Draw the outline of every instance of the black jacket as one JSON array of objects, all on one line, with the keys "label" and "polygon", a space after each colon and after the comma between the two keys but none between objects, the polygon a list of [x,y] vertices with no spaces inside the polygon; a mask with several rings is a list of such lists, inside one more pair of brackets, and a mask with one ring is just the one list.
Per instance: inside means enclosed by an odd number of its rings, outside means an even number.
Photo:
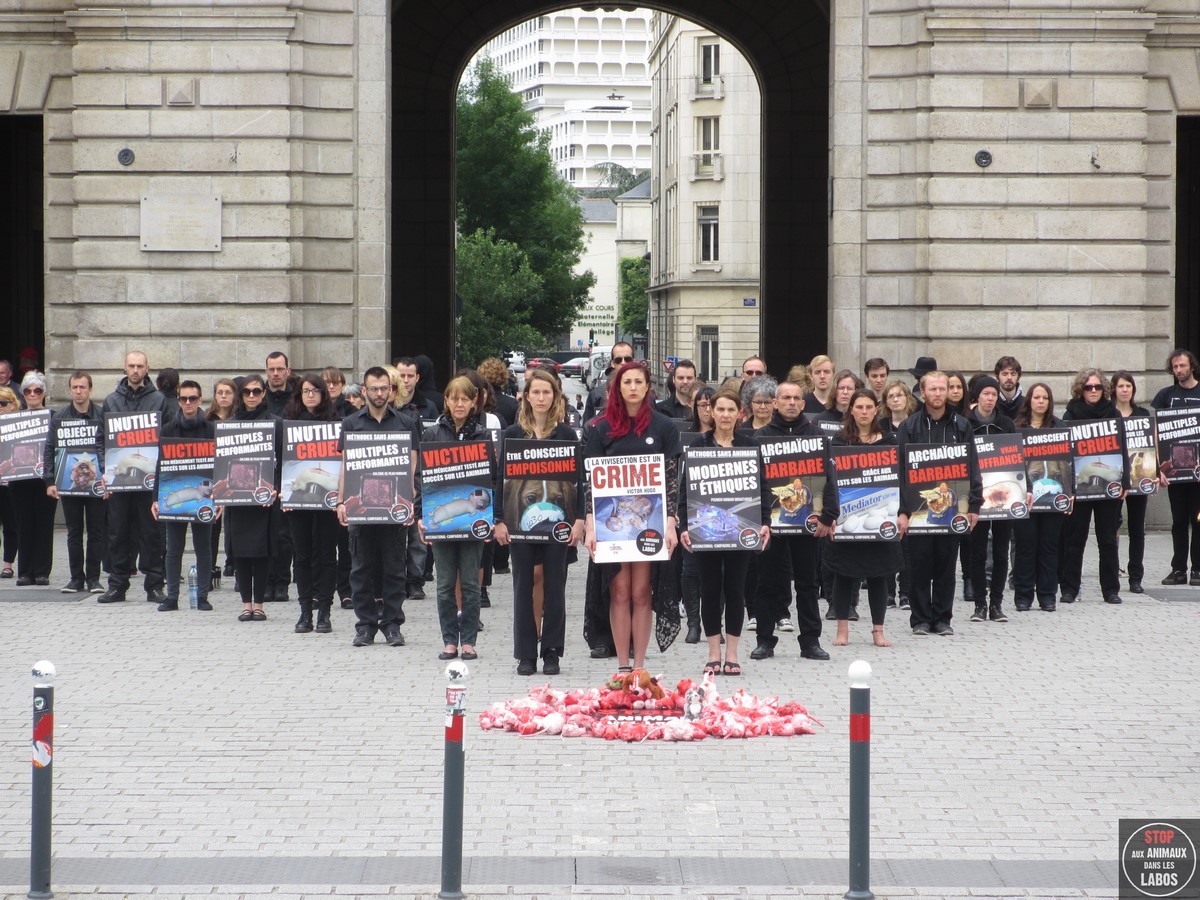
[{"label": "black jacket", "polygon": [[[950,410],[948,405],[941,418],[935,421],[925,409],[916,412],[905,421],[897,431],[896,438],[902,449],[908,444],[940,444],[963,443],[968,445],[970,489],[968,512],[977,514],[982,507],[982,483],[973,441],[973,432],[970,422],[963,416]],[[905,492],[901,491],[901,513],[910,514],[905,502]]]},{"label": "black jacket", "polygon": [[143,382],[141,388],[135,390],[129,386],[127,377],[123,377],[118,383],[115,389],[103,402],[101,413],[124,413],[156,411],[161,413],[162,424],[172,417],[169,405],[163,394],[157,390],[156,386],[148,380]]},{"label": "black jacket", "polygon": [[815,424],[807,420],[804,414],[789,422],[782,417],[779,412],[775,411],[770,422],[766,425],[754,431],[754,437],[761,443],[764,438],[806,436],[821,436],[825,433]]},{"label": "black jacket", "polygon": [[1015,433],[1016,429],[1012,419],[1008,416],[1002,413],[997,405],[991,420],[987,422],[981,421],[976,409],[970,410],[965,416],[971,426],[973,434],[978,435],[996,434],[1000,433],[1007,434]]}]

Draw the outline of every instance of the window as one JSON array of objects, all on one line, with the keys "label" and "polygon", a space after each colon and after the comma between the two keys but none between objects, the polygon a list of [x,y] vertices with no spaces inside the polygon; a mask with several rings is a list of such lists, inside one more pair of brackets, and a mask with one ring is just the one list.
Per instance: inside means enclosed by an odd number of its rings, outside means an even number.
[{"label": "window", "polygon": [[713,163],[713,151],[720,151],[720,136],[719,117],[702,117],[697,119],[699,127],[699,164],[703,167],[711,167]]},{"label": "window", "polygon": [[719,326],[700,326],[698,335],[699,341],[699,368],[698,377],[710,383],[715,382],[719,377]]},{"label": "window", "polygon": [[699,237],[699,261],[703,263],[714,263],[719,261],[719,208],[715,206],[699,206],[698,211]]},{"label": "window", "polygon": [[720,75],[720,44],[715,42],[701,44],[701,84],[712,85]]}]

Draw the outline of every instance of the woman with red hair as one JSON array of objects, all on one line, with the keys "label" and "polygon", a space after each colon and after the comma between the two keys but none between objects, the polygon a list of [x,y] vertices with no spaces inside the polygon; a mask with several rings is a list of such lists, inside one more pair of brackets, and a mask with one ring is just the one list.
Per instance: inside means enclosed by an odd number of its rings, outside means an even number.
[{"label": "woman with red hair", "polygon": [[[605,414],[591,425],[584,437],[584,461],[605,457],[663,454],[667,473],[665,535],[666,547],[669,555],[677,544],[676,509],[678,490],[677,460],[682,451],[678,429],[668,417],[656,411],[650,397],[649,376],[643,363],[625,362],[612,377]],[[644,668],[652,621],[651,562],[627,562],[605,565],[609,597],[609,622],[620,671],[631,671],[629,655],[632,637],[633,667]],[[585,545],[594,558],[597,540],[589,486],[585,538]],[[674,614],[674,630],[659,628],[660,649],[670,644],[678,630],[678,609],[677,597],[671,604]]]}]

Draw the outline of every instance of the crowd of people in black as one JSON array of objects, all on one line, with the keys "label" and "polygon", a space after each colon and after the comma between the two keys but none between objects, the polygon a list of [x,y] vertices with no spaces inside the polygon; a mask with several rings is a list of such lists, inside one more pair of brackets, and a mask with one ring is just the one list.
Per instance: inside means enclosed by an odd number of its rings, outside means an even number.
[{"label": "crowd of people in black", "polygon": [[[706,670],[738,676],[742,630],[754,632],[753,660],[771,658],[781,633],[796,633],[802,658],[828,660],[821,642],[823,619],[836,621],[835,646],[847,644],[862,587],[866,588],[875,646],[891,646],[883,628],[888,610],[905,610],[912,635],[951,635],[959,578],[972,622],[1004,623],[1006,591],[1019,613],[1080,600],[1084,550],[1091,528],[1097,539],[1100,595],[1107,604],[1121,603],[1120,527],[1127,529],[1127,589],[1142,594],[1147,496],[1131,492],[1009,522],[979,520],[982,494],[978,468],[972,468],[967,533],[906,535],[910,511],[901,500],[898,541],[881,544],[838,541],[839,496],[830,478],[814,534],[775,534],[763,523],[753,549],[695,553],[689,536],[684,445],[703,448],[750,447],[791,436],[824,436],[829,446],[970,444],[976,436],[1060,427],[1065,423],[1145,415],[1132,373],[1079,371],[1060,410],[1047,382],[1022,386],[1022,366],[1012,355],[997,359],[993,371],[966,377],[923,357],[901,378],[879,357],[866,361],[861,376],[821,355],[775,379],[757,355],[745,360],[740,374],[717,386],[703,383],[690,359],[675,364],[664,399],[656,400],[648,367],[627,343],[616,344],[606,374],[587,395],[582,415],[566,399],[559,376],[545,367],[529,371],[516,397],[508,367],[497,358],[460,372],[439,392],[429,357],[401,357],[391,366],[370,367],[354,385],[336,368],[296,375],[283,351],[268,355],[264,373],[217,379],[208,400],[201,384],[164,368],[153,381],[145,352],[126,353],[123,376],[101,404],[93,401],[93,377],[81,370],[68,377],[69,403],[52,411],[52,422],[77,419],[101,423],[108,413],[158,412],[162,437],[212,438],[220,421],[284,422],[341,422],[341,435],[359,431],[408,433],[414,449],[427,442],[535,440],[577,443],[582,449],[576,514],[563,541],[537,544],[513,541],[498,501],[490,539],[428,543],[421,518],[419,472],[415,475],[415,515],[409,524],[353,524],[343,491],[332,511],[282,509],[278,472],[259,506],[228,506],[211,522],[161,522],[153,491],[58,497],[53,426],[41,479],[15,480],[0,489],[3,547],[1,575],[23,586],[50,585],[55,511],[60,502],[66,527],[69,575],[62,593],[91,592],[101,604],[122,603],[140,572],[146,598],[164,613],[179,609],[188,531],[195,558],[197,609],[209,612],[222,577],[234,580],[244,623],[266,620],[265,603],[298,601],[297,633],[331,633],[333,604],[355,611],[354,647],[368,646],[380,633],[390,646],[404,646],[405,601],[425,598],[424,585],[434,580],[443,659],[475,659],[493,574],[512,572],[514,653],[520,675],[557,674],[566,648],[566,572],[581,548],[594,555],[598,533],[588,500],[587,467],[606,457],[661,453],[666,461],[665,562],[589,563],[582,631],[593,658],[616,657],[621,671],[643,666],[652,633],[663,650],[685,626],[687,643],[707,643]],[[1162,584],[1200,586],[1200,483],[1168,484],[1159,477],[1171,503],[1173,558]],[[1200,406],[1200,361],[1182,348],[1167,360],[1172,383],[1154,395],[1153,409]],[[43,373],[29,370],[17,385],[8,362],[0,361],[0,415],[44,408],[49,385]],[[770,522],[771,497],[763,488],[762,522]],[[497,470],[495,497],[503,496],[503,476]]]}]

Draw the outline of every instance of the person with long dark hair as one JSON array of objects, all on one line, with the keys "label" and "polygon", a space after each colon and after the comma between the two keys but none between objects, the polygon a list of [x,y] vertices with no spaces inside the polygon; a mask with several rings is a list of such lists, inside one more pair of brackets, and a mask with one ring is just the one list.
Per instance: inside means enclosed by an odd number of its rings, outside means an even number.
[{"label": "person with long dark hair", "polygon": [[[666,478],[665,544],[669,555],[677,545],[676,510],[678,487],[677,460],[682,451],[678,430],[669,418],[655,410],[649,395],[649,376],[641,362],[625,362],[617,369],[612,379],[604,416],[597,418],[585,436],[584,461],[611,456],[627,456],[645,454],[664,454]],[[629,654],[632,640],[633,667],[643,668],[652,625],[654,596],[651,583],[651,562],[628,562],[600,566],[608,571],[609,621],[620,671],[632,671]],[[589,495],[585,544],[594,560],[597,542],[594,517]],[[678,596],[665,604],[662,614],[675,615],[674,632],[667,635],[666,644],[673,640],[678,628]],[[661,591],[666,596],[676,592]],[[665,637],[660,634],[660,648]]]},{"label": "person with long dark hair", "polygon": [[[1061,600],[1065,603],[1073,603],[1078,599],[1082,577],[1083,554],[1093,516],[1095,520],[1094,530],[1099,554],[1099,579],[1104,602],[1117,605],[1122,602],[1119,592],[1119,557],[1117,533],[1122,497],[1075,502],[1072,514],[1064,526],[1060,572]],[[1109,384],[1102,371],[1096,368],[1086,368],[1075,377],[1072,387],[1072,398],[1067,406],[1065,418],[1068,424],[1074,421],[1118,418],[1119,414],[1111,401]]]},{"label": "person with long dark hair", "polygon": [[[1043,611],[1056,611],[1061,534],[1066,513],[1049,510],[1036,512],[1013,523],[1013,531],[1015,552],[1013,570],[1014,606],[1018,612],[1030,611],[1035,598]],[[1033,431],[1064,426],[1063,421],[1054,415],[1054,395],[1046,383],[1039,382],[1032,385],[1024,398],[1014,423],[1018,431]],[[1027,480],[1035,490],[1038,481],[1046,478],[1047,471],[1037,472],[1038,462],[1027,464]]]},{"label": "person with long dark hair", "polygon": [[714,388],[706,385],[695,392],[693,399],[692,420],[693,430],[700,434],[711,431],[714,425],[711,400],[715,392]]},{"label": "person with long dark hair", "polygon": [[[293,567],[300,613],[294,628],[295,633],[314,632],[313,611],[318,612],[314,631],[327,634],[332,631],[330,612],[337,579],[336,551],[340,529],[334,511],[323,510],[289,510],[283,512],[283,522],[290,531],[293,549]],[[310,373],[298,378],[291,401],[285,411],[285,419],[292,421],[332,422],[340,418],[327,385],[320,374]]]},{"label": "person with long dark hair", "polygon": [[[501,512],[496,516],[495,537],[498,543],[509,547],[514,596],[513,621],[514,658],[518,660],[517,674],[526,676],[536,674],[539,640],[534,596],[540,591],[543,599],[540,640],[544,674],[555,675],[560,673],[560,661],[565,649],[566,613],[565,593],[569,547],[577,545],[583,536],[585,516],[583,506],[582,476],[576,481],[576,516],[567,542],[534,543],[510,540],[508,527]],[[538,368],[527,373],[515,423],[504,431],[502,440],[527,439],[577,443],[576,432],[566,423],[561,384],[557,375],[546,369]],[[500,477],[496,494],[500,498],[504,497],[504,479]]]},{"label": "person with long dark hair", "polygon": [[[279,419],[270,413],[266,400],[266,382],[260,374],[250,374],[243,380],[234,417],[238,421],[270,422],[274,424],[276,448],[276,467],[269,490],[270,497],[267,503],[260,506],[228,506],[224,514],[230,546],[233,550],[237,586],[243,605],[238,621],[265,621],[267,617],[263,608],[280,527],[277,499],[280,461],[280,445]],[[221,497],[224,487],[218,480],[213,489],[214,498]]]},{"label": "person with long dark hair", "polygon": [[[1125,496],[1125,507],[1128,543],[1128,563],[1126,569],[1131,593],[1144,594],[1142,583],[1144,574],[1145,526],[1149,496],[1132,490]],[[1114,407],[1121,417],[1152,415],[1150,411],[1136,404],[1137,385],[1133,375],[1124,369],[1113,374],[1110,384]]]}]

